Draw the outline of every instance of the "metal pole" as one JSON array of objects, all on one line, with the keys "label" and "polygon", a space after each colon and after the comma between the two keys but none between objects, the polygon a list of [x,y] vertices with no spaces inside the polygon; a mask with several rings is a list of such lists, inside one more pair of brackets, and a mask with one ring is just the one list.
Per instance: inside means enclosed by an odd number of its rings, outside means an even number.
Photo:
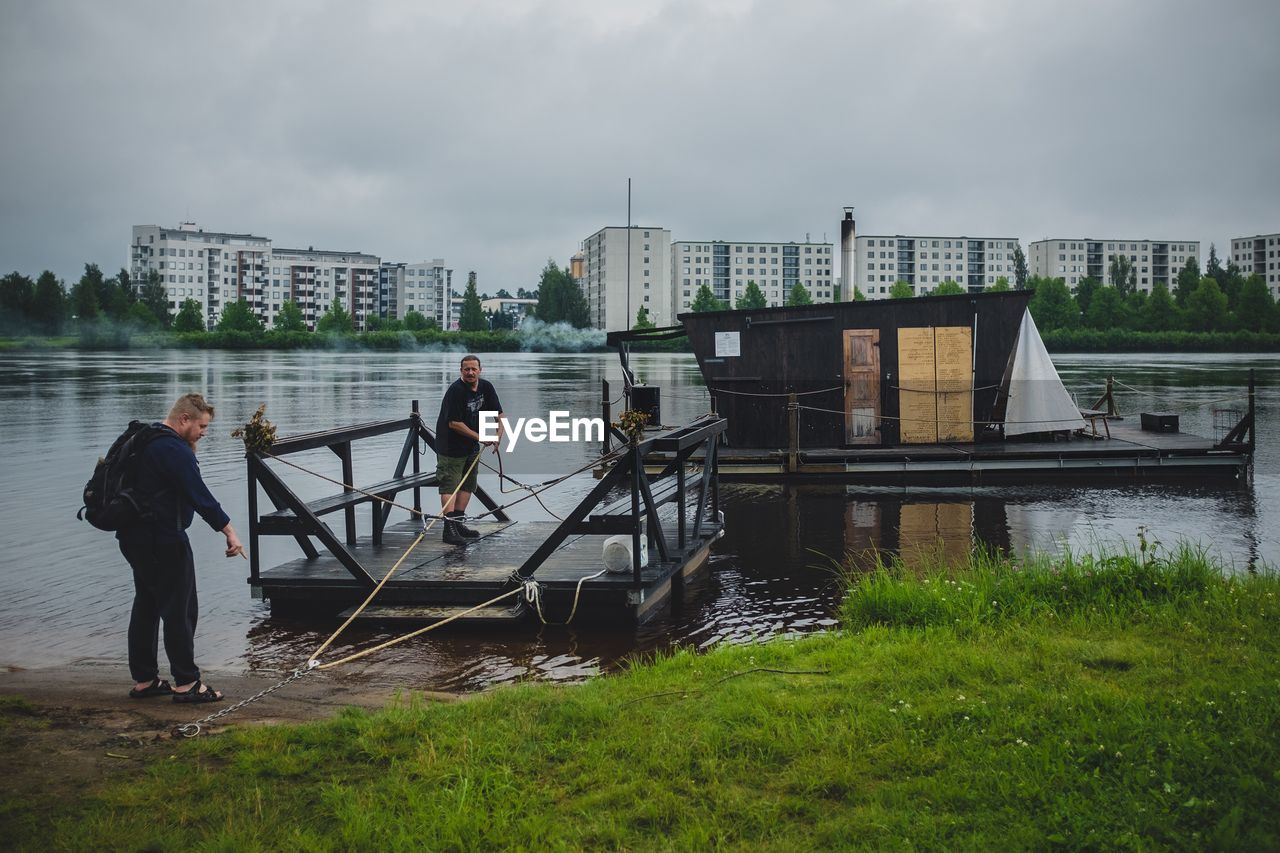
[{"label": "metal pole", "polygon": [[631,284],[631,252],[632,234],[631,211],[631,178],[628,178],[627,201],[627,241],[626,264],[626,305],[623,328],[624,330],[630,328],[627,324],[631,322],[630,302]]},{"label": "metal pole", "polygon": [[604,423],[604,427],[602,443],[602,453],[607,454],[611,452],[612,436],[610,427],[611,421],[611,410],[610,387],[607,379],[601,379],[602,399],[602,416]]},{"label": "metal pole", "polygon": [[[418,400],[414,399],[411,406],[411,418],[414,423],[411,427],[415,434],[411,451],[412,459],[412,470],[414,475],[420,474],[420,455],[418,451],[419,436],[417,432],[421,423]],[[421,518],[422,510],[419,487],[415,485],[413,492],[415,517]]]}]

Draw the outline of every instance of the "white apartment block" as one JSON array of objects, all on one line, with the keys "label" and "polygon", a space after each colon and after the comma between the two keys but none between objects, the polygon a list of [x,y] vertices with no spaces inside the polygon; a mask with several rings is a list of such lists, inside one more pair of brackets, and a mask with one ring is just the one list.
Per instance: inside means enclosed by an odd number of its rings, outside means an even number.
[{"label": "white apartment block", "polygon": [[1135,269],[1137,289],[1149,293],[1156,284],[1163,284],[1171,291],[1176,284],[1178,274],[1190,259],[1199,261],[1199,241],[1169,241],[1068,238],[1043,240],[1030,243],[1027,260],[1029,275],[1062,279],[1073,292],[1081,279],[1089,277],[1105,284],[1114,285],[1110,278],[1110,264],[1117,255],[1127,255]]},{"label": "white apartment block", "polygon": [[[902,280],[912,286],[915,295],[926,295],[948,280],[955,282],[971,293],[980,292],[1005,277],[1013,287],[1015,282],[1013,257],[1019,241],[1013,237],[977,238],[961,236],[856,236],[853,255],[854,283],[867,299],[887,298],[894,284]],[[843,295],[845,299],[853,298],[851,293]]]},{"label": "white apartment block", "polygon": [[266,296],[260,313],[271,327],[284,301],[293,301],[300,307],[308,327],[314,329],[317,321],[339,300],[352,317],[356,330],[365,329],[368,317],[377,313],[380,259],[375,256],[354,252],[274,248],[271,252],[268,263],[269,274],[265,290]]},{"label": "white apartment block", "polygon": [[1280,233],[1250,237],[1233,238],[1231,242],[1231,259],[1245,277],[1255,274],[1261,277],[1274,297],[1280,296]]},{"label": "white apartment block", "polygon": [[445,269],[445,262],[442,258],[405,264],[401,288],[397,293],[397,302],[400,312],[397,316],[402,319],[410,311],[416,311],[428,319],[434,319],[441,329],[447,330],[456,327],[458,316],[453,310],[451,281],[453,269]]},{"label": "white apartment block", "polygon": [[[584,292],[589,308],[590,321],[593,327],[611,330],[631,329],[641,305],[647,309],[650,320],[658,326],[671,325],[676,322],[672,304],[671,269],[671,238],[669,230],[657,227],[606,227],[587,238],[583,245],[584,263]],[[630,259],[628,288],[628,254]]]},{"label": "white apartment block", "polygon": [[215,328],[225,306],[242,298],[270,329],[286,299],[300,306],[310,329],[338,298],[352,315],[357,329],[364,329],[367,316],[378,311],[380,259],[363,253],[274,248],[270,239],[249,234],[204,231],[192,223],[181,223],[176,230],[153,225],[133,226],[130,253],[130,275],[139,287],[152,269],[159,273],[169,293],[170,309],[176,312],[187,298],[195,299],[203,307],[207,329]]},{"label": "white apartment block", "polygon": [[151,225],[133,226],[130,253],[130,274],[136,286],[141,286],[151,271],[157,272],[168,291],[171,311],[176,312],[187,298],[194,299],[202,306],[207,328],[212,329],[220,317],[223,305],[243,298],[263,317],[266,260],[271,252],[271,240],[256,235],[219,232],[205,232],[192,223],[182,223],[175,229]]},{"label": "white apartment block", "polygon": [[703,241],[676,241],[671,250],[671,276],[677,313],[688,311],[702,285],[708,285],[716,298],[733,308],[752,280],[758,285],[770,307],[784,305],[793,286],[798,282],[805,288],[813,302],[832,302],[835,296],[833,269],[833,249],[831,243],[782,243]]}]

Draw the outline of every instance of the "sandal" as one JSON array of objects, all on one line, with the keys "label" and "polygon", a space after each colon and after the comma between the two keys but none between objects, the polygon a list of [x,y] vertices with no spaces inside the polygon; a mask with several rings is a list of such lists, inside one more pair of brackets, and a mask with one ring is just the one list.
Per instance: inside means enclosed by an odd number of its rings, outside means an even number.
[{"label": "sandal", "polygon": [[130,689],[129,694],[130,698],[140,699],[172,694],[173,692],[171,685],[166,681],[157,677],[152,680],[151,684],[141,690],[135,687]]},{"label": "sandal", "polygon": [[199,680],[188,690],[182,692],[174,691],[172,695],[172,701],[176,703],[207,703],[221,701],[224,697],[210,686]]}]

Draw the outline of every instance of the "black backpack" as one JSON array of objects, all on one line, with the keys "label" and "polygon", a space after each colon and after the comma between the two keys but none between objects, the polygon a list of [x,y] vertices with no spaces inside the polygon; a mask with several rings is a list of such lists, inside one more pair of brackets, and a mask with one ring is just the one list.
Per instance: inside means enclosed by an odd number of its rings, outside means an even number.
[{"label": "black backpack", "polygon": [[83,493],[84,505],[76,516],[103,531],[117,531],[142,523],[154,520],[155,514],[150,505],[152,498],[135,492],[142,453],[149,443],[164,434],[164,428],[134,420],[130,422],[127,428],[113,443],[105,456],[99,459]]}]

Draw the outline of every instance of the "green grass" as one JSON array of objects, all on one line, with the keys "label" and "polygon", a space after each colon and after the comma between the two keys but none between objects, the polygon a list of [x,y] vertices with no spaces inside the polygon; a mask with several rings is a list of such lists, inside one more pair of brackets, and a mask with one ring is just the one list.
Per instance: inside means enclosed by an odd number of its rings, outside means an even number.
[{"label": "green grass", "polygon": [[450,705],[405,702],[378,714],[349,711],[332,721],[296,727],[254,728],[166,747],[135,782],[105,786],[40,835],[9,836],[24,848],[183,847],[218,850],[288,849],[617,848],[735,849],[1072,847],[1276,849],[1280,839],[1280,581],[1271,574],[1226,578],[1205,554],[1186,548],[1158,557],[1145,548],[1127,554],[1019,562],[980,554],[969,568],[912,574],[896,563],[850,580],[843,631],[797,640],[672,654],[578,686],[519,685]]}]

